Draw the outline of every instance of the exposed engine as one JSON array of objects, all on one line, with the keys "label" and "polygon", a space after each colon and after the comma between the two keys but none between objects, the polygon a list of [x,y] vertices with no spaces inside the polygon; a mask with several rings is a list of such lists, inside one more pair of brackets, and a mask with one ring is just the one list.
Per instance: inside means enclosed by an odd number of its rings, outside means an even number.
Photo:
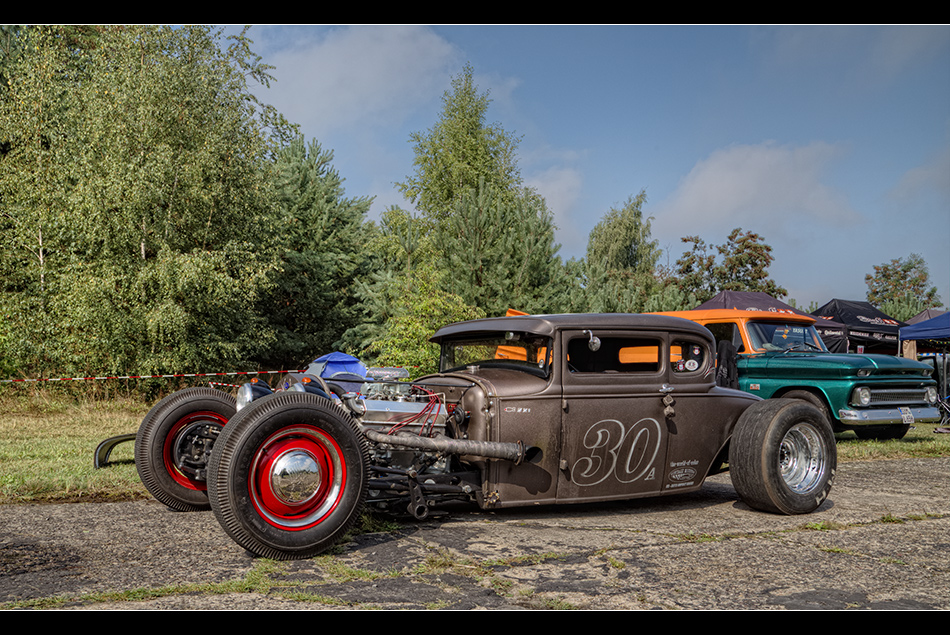
[{"label": "exposed engine", "polygon": [[[524,459],[525,449],[521,443],[500,443],[483,440],[486,419],[489,415],[485,388],[472,377],[456,374],[425,377],[415,382],[391,381],[369,381],[347,390],[332,378],[326,379],[304,375],[287,375],[278,390],[312,392],[331,399],[355,418],[369,443],[371,477],[367,503],[390,512],[406,511],[418,518],[426,518],[431,507],[450,500],[479,501],[482,479],[480,468],[489,458],[518,462]],[[268,389],[259,385],[245,391],[249,400],[259,397]]]}]

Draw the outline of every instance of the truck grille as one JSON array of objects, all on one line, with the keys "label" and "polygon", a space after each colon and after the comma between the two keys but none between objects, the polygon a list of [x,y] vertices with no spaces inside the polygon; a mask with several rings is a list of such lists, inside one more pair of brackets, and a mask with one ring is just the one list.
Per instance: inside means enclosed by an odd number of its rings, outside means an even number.
[{"label": "truck grille", "polygon": [[887,389],[875,388],[871,390],[871,405],[899,405],[926,404],[926,390],[922,388],[903,388]]}]

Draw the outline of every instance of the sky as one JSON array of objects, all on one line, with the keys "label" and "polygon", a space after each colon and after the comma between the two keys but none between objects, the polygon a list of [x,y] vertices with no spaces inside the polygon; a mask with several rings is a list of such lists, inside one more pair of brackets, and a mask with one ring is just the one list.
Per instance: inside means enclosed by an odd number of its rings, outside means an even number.
[{"label": "sky", "polygon": [[844,26],[402,25],[255,25],[248,34],[276,81],[255,93],[298,125],[304,136],[331,151],[349,197],[373,196],[371,219],[393,204],[413,211],[394,185],[413,174],[411,133],[431,130],[440,117],[443,96],[467,63],[472,66],[477,87],[491,98],[487,121],[520,138],[518,164],[524,182],[542,195],[555,218],[561,258],[583,258],[591,229],[608,212],[644,190],[644,214],[652,218],[652,234],[664,251],[661,263],[671,265],[689,248],[680,238],[697,235],[710,245],[723,244],[733,228],[756,232],[773,248],[772,276],[801,308],[835,299],[866,300],[866,277],[878,265],[916,253],[924,257],[944,307],[950,303],[950,26]]}]

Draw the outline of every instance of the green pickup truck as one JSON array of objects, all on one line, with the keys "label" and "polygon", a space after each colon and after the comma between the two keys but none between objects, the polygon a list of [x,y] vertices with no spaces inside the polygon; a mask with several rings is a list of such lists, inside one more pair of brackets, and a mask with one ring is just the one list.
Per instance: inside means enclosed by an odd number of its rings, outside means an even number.
[{"label": "green pickup truck", "polygon": [[914,423],[931,423],[940,421],[937,386],[931,377],[932,368],[917,361],[886,355],[856,354],[836,354],[828,352],[814,326],[815,319],[796,314],[720,309],[663,313],[696,321],[711,331],[718,342],[730,342],[737,353],[738,388],[765,398],[799,398],[816,404],[829,419],[835,431],[853,430],[860,439],[901,439]]}]

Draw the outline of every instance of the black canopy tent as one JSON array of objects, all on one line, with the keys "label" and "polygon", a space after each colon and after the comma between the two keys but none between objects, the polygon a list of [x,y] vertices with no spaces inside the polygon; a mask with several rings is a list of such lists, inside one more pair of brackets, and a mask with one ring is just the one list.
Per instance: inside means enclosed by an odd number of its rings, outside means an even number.
[{"label": "black canopy tent", "polygon": [[714,297],[698,306],[695,310],[722,309],[729,309],[765,311],[776,313],[791,313],[812,318],[816,320],[815,326],[827,348],[833,352],[847,352],[847,344],[845,326],[832,320],[814,316],[782,302],[763,292],[722,291]]},{"label": "black canopy tent", "polygon": [[834,321],[844,325],[846,339],[845,350],[856,353],[862,346],[864,352],[898,355],[900,350],[899,328],[906,325],[894,319],[880,311],[867,302],[834,299],[812,312],[812,316]]}]

